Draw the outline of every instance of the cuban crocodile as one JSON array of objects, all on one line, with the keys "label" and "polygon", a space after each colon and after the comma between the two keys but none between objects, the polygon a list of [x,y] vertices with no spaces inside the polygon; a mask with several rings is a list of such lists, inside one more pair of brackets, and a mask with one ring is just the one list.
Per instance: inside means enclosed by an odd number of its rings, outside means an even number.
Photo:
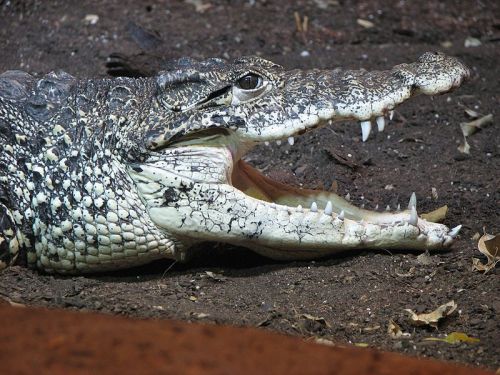
[{"label": "cuban crocodile", "polygon": [[414,195],[405,211],[379,212],[359,208],[331,192],[295,188],[271,180],[243,161],[242,157],[258,143],[286,140],[293,144],[293,137],[333,121],[360,120],[363,140],[367,139],[374,121],[382,131],[388,116],[395,106],[418,94],[433,95],[445,93],[457,88],[469,75],[469,69],[456,58],[433,52],[423,54],[416,62],[398,65],[387,71],[319,70],[287,70],[260,57],[243,57],[232,62],[216,59],[200,61],[184,58],[174,62],[153,77],[125,78],[78,79],[62,71],[49,73],[40,79],[22,71],[8,71],[0,75],[0,265],[3,269],[17,260],[46,272],[79,273],[120,269],[144,264],[161,257],[187,261],[192,246],[201,242],[212,241],[244,246],[273,259],[311,259],[350,249],[440,249],[450,246],[460,229],[426,221],[417,214]]}]

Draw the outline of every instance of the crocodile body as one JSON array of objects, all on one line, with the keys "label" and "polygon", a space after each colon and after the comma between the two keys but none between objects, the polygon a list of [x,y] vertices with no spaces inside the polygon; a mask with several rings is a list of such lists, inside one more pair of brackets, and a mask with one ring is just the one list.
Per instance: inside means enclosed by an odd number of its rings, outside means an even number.
[{"label": "crocodile body", "polygon": [[368,137],[373,119],[383,131],[386,116],[396,105],[417,94],[433,95],[451,91],[470,75],[468,70],[459,60],[437,53],[425,53],[415,63],[398,65],[390,70],[373,72],[342,70],[287,71],[269,61],[255,57],[242,58],[230,63],[216,58],[199,62],[188,59],[178,60],[152,78],[78,79],[64,72],[53,72],[40,79],[19,71],[8,71],[0,76],[0,269],[23,257],[29,266],[49,272],[77,273],[119,269],[144,264],[159,258],[187,259],[190,247],[206,240],[245,246],[275,259],[310,259],[345,250],[363,248],[438,249],[450,246],[459,229],[425,221],[417,215],[415,199],[411,199],[407,210],[383,213],[357,208],[333,193],[293,188],[270,180],[242,161],[241,157],[257,143],[287,139],[293,144],[293,137],[332,121],[351,119],[360,120],[364,141]]}]

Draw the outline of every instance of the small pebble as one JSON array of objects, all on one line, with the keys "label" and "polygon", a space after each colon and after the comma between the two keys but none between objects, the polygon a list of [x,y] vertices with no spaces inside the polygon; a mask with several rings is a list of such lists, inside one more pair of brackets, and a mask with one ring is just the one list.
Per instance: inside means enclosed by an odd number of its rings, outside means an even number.
[{"label": "small pebble", "polygon": [[99,16],[95,14],[87,14],[84,18],[84,22],[89,25],[95,25],[99,20]]}]

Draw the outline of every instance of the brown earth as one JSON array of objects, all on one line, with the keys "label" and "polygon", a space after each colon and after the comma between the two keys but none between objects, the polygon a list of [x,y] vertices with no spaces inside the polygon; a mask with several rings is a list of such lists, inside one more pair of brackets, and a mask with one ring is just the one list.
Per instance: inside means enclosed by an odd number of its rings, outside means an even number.
[{"label": "brown earth", "polygon": [[[41,309],[15,308],[0,304],[0,321],[17,323],[4,325],[0,333],[0,357],[2,361],[2,369],[5,373],[28,374],[40,373],[53,374],[157,374],[162,373],[181,374],[327,374],[346,375],[357,374],[384,375],[405,373],[419,375],[493,375],[493,372],[434,361],[406,357],[392,353],[383,353],[373,350],[349,347],[345,348],[321,345],[294,338],[253,329],[157,320],[141,320],[93,314]],[[19,358],[18,353],[23,353],[24,358]]]},{"label": "brown earth", "polygon": [[[336,183],[342,196],[349,192],[353,201],[368,208],[404,205],[413,190],[417,195],[419,212],[427,212],[448,203],[447,225],[465,225],[452,251],[417,259],[418,254],[399,252],[360,252],[313,262],[274,262],[239,248],[209,245],[200,248],[196,259],[184,266],[165,261],[125,272],[81,277],[56,277],[15,266],[0,274],[0,296],[15,303],[83,310],[94,310],[116,315],[178,319],[244,326],[259,326],[271,330],[307,338],[317,337],[344,344],[353,343],[425,357],[430,357],[497,369],[500,365],[499,332],[500,301],[498,268],[485,275],[471,271],[471,257],[479,255],[473,235],[486,229],[490,234],[500,232],[500,138],[499,117],[500,3],[493,1],[386,2],[378,1],[202,1],[204,11],[185,1],[52,1],[5,1],[0,1],[0,70],[21,69],[40,74],[59,68],[79,77],[106,75],[105,59],[114,51],[128,56],[132,67],[153,73],[164,59],[188,56],[199,58],[214,56],[231,58],[256,53],[291,68],[338,67],[380,69],[416,59],[423,51],[438,50],[462,58],[473,70],[472,80],[457,92],[431,100],[421,97],[401,106],[384,133],[374,132],[366,143],[361,142],[358,124],[341,123],[298,137],[294,146],[257,147],[246,159],[273,178],[301,186],[329,188]],[[404,309],[427,311],[451,300],[458,304],[457,312],[442,323],[438,330],[411,327]],[[462,139],[459,124],[467,120],[464,107],[495,116],[493,124],[468,138],[472,150],[468,156],[456,150]],[[480,339],[478,343],[451,344],[424,340],[429,337],[441,337],[457,330]],[[385,332],[390,318],[400,324],[412,337],[395,341]],[[293,14],[308,18],[307,32],[298,32]],[[478,47],[464,47],[464,41],[471,36],[482,41]],[[366,29],[357,23],[357,19],[370,20],[375,26]],[[95,25],[84,21],[89,13],[100,16]],[[158,32],[147,35],[139,25]],[[437,189],[437,198],[432,196],[431,187]],[[303,314],[324,318],[315,320]]]}]

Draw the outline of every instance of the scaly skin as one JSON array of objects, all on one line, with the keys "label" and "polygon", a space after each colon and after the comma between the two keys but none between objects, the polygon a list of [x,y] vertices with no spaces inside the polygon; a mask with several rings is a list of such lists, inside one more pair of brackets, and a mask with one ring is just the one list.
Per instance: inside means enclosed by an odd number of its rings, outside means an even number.
[{"label": "scaly skin", "polygon": [[286,71],[271,62],[255,57],[242,58],[230,64],[216,58],[200,62],[183,58],[152,78],[79,80],[63,72],[51,73],[39,80],[26,73],[11,70],[0,77],[0,269],[13,263],[20,252],[25,255],[28,265],[48,272],[77,273],[119,269],[143,264],[162,257],[187,260],[190,246],[203,241],[216,241],[246,246],[266,256],[278,259],[314,258],[341,251],[365,248],[440,249],[450,245],[459,228],[450,231],[446,226],[428,222],[418,217],[414,198],[406,211],[379,213],[358,208],[332,193],[292,188],[268,179],[239,159],[257,143],[289,138],[332,121],[355,119],[361,121],[363,139],[368,138],[372,119],[383,131],[386,114],[403,101],[418,94],[441,94],[458,87],[469,74],[468,69],[456,59],[435,53],[425,53],[415,63],[399,65],[388,71]]}]

